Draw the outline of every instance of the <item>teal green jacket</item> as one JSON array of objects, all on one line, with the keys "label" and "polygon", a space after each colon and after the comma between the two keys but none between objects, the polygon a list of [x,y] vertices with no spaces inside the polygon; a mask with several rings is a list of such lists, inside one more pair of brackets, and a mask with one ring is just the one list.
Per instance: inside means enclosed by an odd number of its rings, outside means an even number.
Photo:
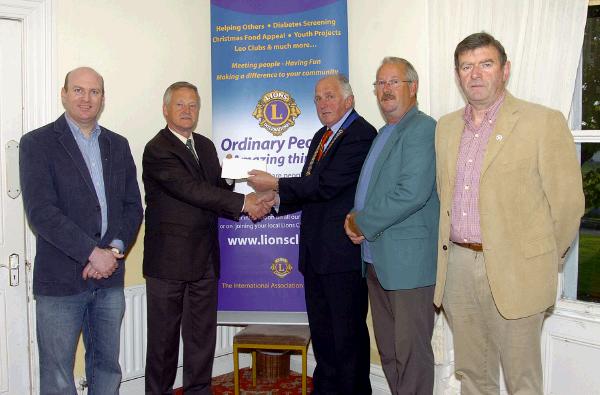
[{"label": "teal green jacket", "polygon": [[[368,186],[364,209],[356,212],[356,223],[368,241],[377,277],[383,288],[387,290],[410,289],[433,285],[436,277],[437,244],[439,211],[439,202],[435,185],[435,152],[434,148],[435,122],[432,118],[419,111],[415,107],[408,112],[395,128],[375,163]],[[367,270],[363,261],[363,276]]]}]

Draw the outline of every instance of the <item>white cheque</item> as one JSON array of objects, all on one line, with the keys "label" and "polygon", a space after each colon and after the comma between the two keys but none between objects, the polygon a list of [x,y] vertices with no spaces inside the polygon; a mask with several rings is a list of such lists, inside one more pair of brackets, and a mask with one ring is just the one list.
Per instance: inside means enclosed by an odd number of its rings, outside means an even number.
[{"label": "white cheque", "polygon": [[261,160],[250,159],[234,158],[224,158],[223,161],[221,178],[237,179],[244,179],[248,178],[248,172],[254,169],[259,170],[266,171],[266,162]]}]

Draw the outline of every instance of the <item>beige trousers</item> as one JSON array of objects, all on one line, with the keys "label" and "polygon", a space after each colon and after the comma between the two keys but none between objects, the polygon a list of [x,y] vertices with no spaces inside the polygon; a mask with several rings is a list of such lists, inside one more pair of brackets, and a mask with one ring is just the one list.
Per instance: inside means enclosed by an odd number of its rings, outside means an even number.
[{"label": "beige trousers", "polygon": [[543,381],[540,344],[541,327],[544,316],[544,312],[518,319],[506,319],[500,315],[494,302],[487,277],[483,253],[458,246],[451,243],[449,254],[448,269],[443,304],[453,333],[455,356],[455,372],[461,383],[461,393],[467,395],[499,394],[499,372],[502,365],[508,392],[512,395],[543,395]]}]

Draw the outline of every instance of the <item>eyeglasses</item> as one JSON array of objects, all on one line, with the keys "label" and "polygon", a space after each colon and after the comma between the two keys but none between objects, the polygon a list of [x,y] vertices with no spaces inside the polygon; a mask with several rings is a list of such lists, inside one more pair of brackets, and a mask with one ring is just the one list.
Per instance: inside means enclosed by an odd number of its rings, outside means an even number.
[{"label": "eyeglasses", "polygon": [[386,81],[382,80],[378,80],[373,83],[373,86],[378,89],[382,89],[387,85],[388,85],[392,88],[396,88],[400,83],[405,82],[413,82],[408,80],[391,79],[391,80]]}]

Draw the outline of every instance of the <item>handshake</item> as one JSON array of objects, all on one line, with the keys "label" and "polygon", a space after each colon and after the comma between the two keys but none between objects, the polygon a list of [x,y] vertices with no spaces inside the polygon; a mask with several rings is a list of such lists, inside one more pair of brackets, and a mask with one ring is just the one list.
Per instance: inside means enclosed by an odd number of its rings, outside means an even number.
[{"label": "handshake", "polygon": [[277,194],[278,180],[277,178],[266,172],[258,170],[251,170],[249,173],[248,184],[257,192],[253,192],[246,195],[244,205],[244,210],[253,221],[260,220],[270,212],[273,205],[278,204],[279,199]]}]

